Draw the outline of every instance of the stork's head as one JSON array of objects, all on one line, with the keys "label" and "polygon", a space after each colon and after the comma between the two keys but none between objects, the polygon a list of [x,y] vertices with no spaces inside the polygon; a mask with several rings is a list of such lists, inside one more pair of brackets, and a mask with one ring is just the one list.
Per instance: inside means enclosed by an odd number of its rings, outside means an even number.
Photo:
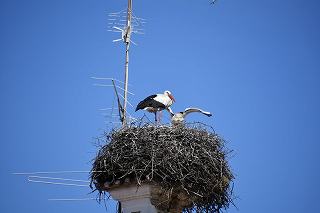
[{"label": "stork's head", "polygon": [[175,100],[173,96],[170,91],[167,90],[163,93],[166,95],[174,102],[175,102]]}]

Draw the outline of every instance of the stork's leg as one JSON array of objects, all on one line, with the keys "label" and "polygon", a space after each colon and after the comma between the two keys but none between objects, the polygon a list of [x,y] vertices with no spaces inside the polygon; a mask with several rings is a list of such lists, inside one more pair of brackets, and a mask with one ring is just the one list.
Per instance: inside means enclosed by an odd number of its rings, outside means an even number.
[{"label": "stork's leg", "polygon": [[156,125],[158,120],[157,119],[157,112],[154,112],[155,116],[155,121]]},{"label": "stork's leg", "polygon": [[162,113],[162,111],[159,111],[159,123],[161,123]]}]

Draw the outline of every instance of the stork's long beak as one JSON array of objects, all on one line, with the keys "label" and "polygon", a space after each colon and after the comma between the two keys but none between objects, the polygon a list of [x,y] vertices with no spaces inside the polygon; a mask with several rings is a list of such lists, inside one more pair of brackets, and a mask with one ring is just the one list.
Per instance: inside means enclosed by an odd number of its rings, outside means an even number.
[{"label": "stork's long beak", "polygon": [[170,94],[169,95],[170,99],[174,102],[175,102],[175,98]]}]

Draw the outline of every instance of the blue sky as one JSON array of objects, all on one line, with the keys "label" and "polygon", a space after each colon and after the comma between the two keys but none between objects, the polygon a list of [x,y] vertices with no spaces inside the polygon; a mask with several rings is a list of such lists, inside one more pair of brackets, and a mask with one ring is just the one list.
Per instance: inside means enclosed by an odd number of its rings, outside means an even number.
[{"label": "blue sky", "polygon": [[[319,141],[320,41],[320,4],[317,0],[299,1],[294,0],[268,1],[243,0],[237,1],[219,0],[214,8],[207,0],[167,0],[159,1],[142,0],[133,2],[135,15],[148,19],[145,28],[146,34],[132,37],[139,46],[131,46],[129,80],[132,85],[129,89],[136,94],[129,99],[133,106],[149,94],[171,90],[177,101],[172,107],[175,112],[191,106],[200,107],[213,113],[211,118],[195,114],[190,116],[190,121],[201,121],[213,126],[217,132],[228,141],[227,147],[234,150],[230,163],[235,175],[235,195],[239,197],[235,202],[239,209],[232,207],[227,212],[320,212],[320,207],[317,202],[320,195]],[[110,118],[104,117],[98,109],[112,106],[114,99],[112,88],[92,86],[101,81],[90,79],[91,76],[123,79],[124,47],[122,43],[112,43],[113,39],[119,38],[119,34],[107,32],[108,13],[120,11],[126,7],[127,0],[58,0],[54,1],[42,0],[0,0],[0,47],[1,140],[0,171],[1,199],[0,212],[106,212],[105,207],[93,201],[69,202],[48,201],[48,198],[75,198],[94,197],[87,188],[45,185],[30,183],[22,176],[13,176],[11,172],[76,170],[90,170],[91,162],[97,150],[93,144],[97,136],[110,127]],[[88,179],[88,174],[73,175],[65,173],[64,178]],[[114,203],[108,202],[108,212],[114,212]],[[136,112],[131,108],[131,115],[141,117],[143,112]]]}]

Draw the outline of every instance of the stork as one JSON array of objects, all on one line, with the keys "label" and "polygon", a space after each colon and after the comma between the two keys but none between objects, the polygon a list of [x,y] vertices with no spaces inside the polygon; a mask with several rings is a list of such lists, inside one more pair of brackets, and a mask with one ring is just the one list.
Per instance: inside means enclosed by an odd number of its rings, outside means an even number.
[{"label": "stork", "polygon": [[176,113],[172,113],[174,112],[170,109],[171,118],[171,122],[174,126],[175,125],[183,124],[186,116],[190,113],[195,112],[199,112],[209,117],[210,117],[213,115],[209,112],[201,110],[203,109],[195,108],[186,108],[185,111]]},{"label": "stork", "polygon": [[159,111],[161,111],[165,109],[169,111],[171,113],[172,111],[170,107],[175,101],[175,100],[170,91],[166,90],[163,94],[157,94],[151,95],[146,98],[140,102],[137,106],[135,111],[142,109],[155,114],[155,120],[156,124],[158,122],[157,113]]}]

